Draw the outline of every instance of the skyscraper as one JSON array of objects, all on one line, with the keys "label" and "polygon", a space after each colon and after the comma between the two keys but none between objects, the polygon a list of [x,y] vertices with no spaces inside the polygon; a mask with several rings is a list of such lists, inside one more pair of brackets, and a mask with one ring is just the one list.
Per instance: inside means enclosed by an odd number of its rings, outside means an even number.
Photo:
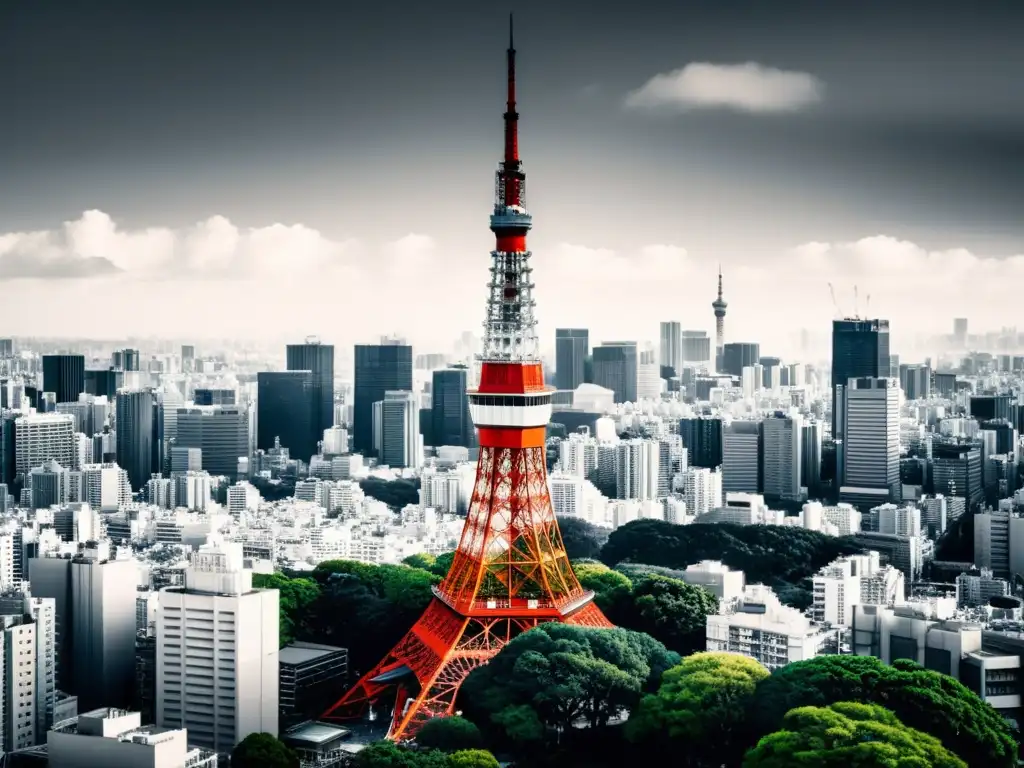
[{"label": "skyscraper", "polygon": [[[287,345],[287,371],[310,371],[312,375],[311,380],[314,400],[318,405],[314,412],[312,430],[315,435],[319,436],[334,424],[334,346],[321,344],[317,339],[309,337],[304,344]],[[309,456],[300,456],[304,461],[308,461]]]},{"label": "skyscraper", "polygon": [[156,439],[155,420],[155,398],[152,390],[122,390],[116,394],[116,460],[118,465],[127,471],[133,491],[139,491],[160,467],[153,461],[160,456],[154,449]]},{"label": "skyscraper", "polygon": [[585,329],[574,329],[562,328],[556,330],[556,360],[555,383],[557,390],[573,390],[585,382],[585,367],[586,359],[589,353],[589,331]]},{"label": "skyscraper", "polygon": [[671,369],[673,376],[680,373],[683,360],[682,345],[682,334],[681,323],[674,321],[662,321],[660,325],[660,347],[659,362],[661,367]]},{"label": "skyscraper", "polygon": [[682,365],[692,364],[697,365],[708,364],[711,360],[711,343],[705,330],[682,330],[681,335]]},{"label": "skyscraper", "polygon": [[841,413],[843,398],[841,387],[846,387],[848,379],[886,377],[890,375],[890,355],[889,322],[885,320],[852,318],[834,320],[832,338],[832,370],[833,406],[832,429],[834,438],[842,439]]},{"label": "skyscraper", "polygon": [[423,443],[419,428],[419,415],[415,395],[408,391],[387,391],[383,400],[374,403],[373,415],[374,449],[382,464],[397,468],[419,468],[423,462]]},{"label": "skyscraper", "polygon": [[615,341],[605,342],[593,349],[594,384],[613,390],[616,403],[637,402],[638,370],[638,356],[637,341]]},{"label": "skyscraper", "polygon": [[288,448],[290,456],[306,461],[317,453],[317,443],[320,438],[314,430],[314,421],[319,412],[319,405],[313,385],[313,374],[309,371],[289,371],[285,372],[258,372],[257,377],[257,447],[266,451],[274,447],[275,438],[279,438],[281,446]]},{"label": "skyscraper", "polygon": [[765,497],[774,500],[799,500],[801,496],[803,459],[802,443],[803,435],[803,421],[801,416],[775,413],[772,417],[765,419],[762,425],[763,437],[763,493]]},{"label": "skyscraper", "polygon": [[758,364],[761,356],[759,344],[750,342],[735,342],[724,344],[718,366],[719,372],[738,377],[742,376],[743,369]]},{"label": "skyscraper", "polygon": [[76,402],[80,393],[85,392],[85,360],[83,355],[69,354],[58,354],[56,355],[44,355],[42,359],[43,367],[43,392],[55,392],[57,402]]},{"label": "skyscraper", "polygon": [[49,460],[55,460],[61,467],[68,468],[74,465],[74,417],[69,414],[53,413],[37,414],[22,416],[13,421],[14,431],[15,473],[25,476],[34,468]]},{"label": "skyscraper", "polygon": [[954,324],[953,334],[954,342],[958,347],[965,347],[967,343],[968,329],[968,318],[954,318],[953,324]]},{"label": "skyscraper", "polygon": [[372,420],[373,416],[373,403],[384,400],[385,391],[413,391],[413,370],[412,347],[399,340],[385,340],[376,345],[356,345],[355,350],[355,370],[353,416],[353,451],[369,455],[373,450]]},{"label": "skyscraper", "polygon": [[848,380],[848,386],[843,388],[843,403],[840,421],[843,426],[844,436],[840,449],[840,500],[861,505],[900,500],[900,476],[899,472],[900,444],[899,383],[893,378],[861,377]]},{"label": "skyscraper", "polygon": [[239,459],[249,457],[248,424],[247,409],[236,406],[192,406],[178,409],[175,448],[199,448],[202,453],[202,468],[213,476],[224,476],[233,479],[237,476]]},{"label": "skyscraper", "polygon": [[455,366],[433,371],[431,391],[431,433],[434,446],[460,446],[470,448],[475,444],[475,430],[470,414],[467,390],[467,369],[463,366]]}]

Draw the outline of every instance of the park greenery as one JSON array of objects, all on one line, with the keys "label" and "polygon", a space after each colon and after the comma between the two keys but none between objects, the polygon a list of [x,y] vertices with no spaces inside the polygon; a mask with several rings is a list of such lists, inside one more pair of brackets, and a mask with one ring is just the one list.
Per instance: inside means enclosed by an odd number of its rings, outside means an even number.
[{"label": "park greenery", "polygon": [[[631,764],[662,764],[660,756],[672,754],[676,764],[698,768],[849,764],[859,768],[980,765],[989,768],[1008,768],[1016,764],[1017,734],[996,711],[957,681],[904,660],[887,665],[871,657],[825,656],[788,665],[772,674],[745,656],[703,652],[706,616],[718,610],[715,596],[680,579],[687,564],[716,558],[789,595],[790,603],[801,604],[807,578],[826,562],[859,549],[848,539],[832,538],[795,528],[717,525],[676,526],[644,519],[616,529],[601,545],[603,533],[585,523],[565,526],[567,548],[579,581],[618,629],[606,630],[559,624],[543,625],[514,639],[487,665],[476,669],[464,683],[457,706],[462,717],[442,718],[423,729],[416,749],[377,744],[359,754],[356,768],[491,768],[495,754],[519,767],[608,768]],[[255,584],[281,590],[282,641],[310,640],[349,648],[351,675],[366,673],[416,622],[450,567],[453,555],[413,555],[397,566],[328,560],[309,572],[255,576]],[[843,761],[815,763],[824,735]],[[856,741],[871,736],[868,747]]]},{"label": "park greenery", "polygon": [[600,560],[612,567],[628,564],[641,564],[682,570],[688,566],[706,560],[720,561],[731,568],[745,571],[747,583],[761,583],[772,587],[782,601],[802,609],[811,602],[810,579],[819,569],[841,556],[860,552],[864,548],[849,537],[835,537],[797,527],[780,526],[717,524],[676,525],[662,521],[646,519],[629,523],[613,531],[602,549]]},{"label": "park greenery", "polygon": [[803,707],[790,710],[783,719],[782,729],[764,737],[746,755],[742,768],[846,768],[850,766],[876,766],[880,768],[967,768],[967,763],[946,749],[938,739],[906,726],[890,711],[878,705],[855,702],[840,702],[824,707]]},{"label": "park greenery", "polygon": [[248,735],[234,747],[231,756],[230,764],[232,768],[299,768],[300,761],[296,753],[271,733],[259,732]]},{"label": "park greenery", "polygon": [[386,480],[374,477],[368,477],[359,481],[360,487],[366,496],[379,500],[394,509],[399,510],[410,504],[419,504],[419,480],[402,478],[391,480]]}]

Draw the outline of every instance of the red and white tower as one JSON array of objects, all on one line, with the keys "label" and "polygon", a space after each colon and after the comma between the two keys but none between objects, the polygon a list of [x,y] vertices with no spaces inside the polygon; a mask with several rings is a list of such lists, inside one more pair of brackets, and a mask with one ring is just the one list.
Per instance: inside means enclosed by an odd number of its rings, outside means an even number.
[{"label": "red and white tower", "polygon": [[538,351],[530,261],[525,239],[533,220],[525,208],[525,177],[518,153],[514,47],[510,22],[504,159],[496,174],[495,206],[489,222],[497,243],[492,253],[479,387],[469,392],[471,415],[479,431],[480,452],[470,508],[452,566],[422,617],[396,647],[323,716],[327,719],[353,718],[397,688],[389,738],[400,741],[412,738],[427,719],[452,714],[459,686],[471,671],[491,659],[511,638],[539,624],[554,621],[597,627],[612,627],[577,580],[565,551],[549,495],[545,459],[546,426],[550,418],[553,389],[545,386]]}]

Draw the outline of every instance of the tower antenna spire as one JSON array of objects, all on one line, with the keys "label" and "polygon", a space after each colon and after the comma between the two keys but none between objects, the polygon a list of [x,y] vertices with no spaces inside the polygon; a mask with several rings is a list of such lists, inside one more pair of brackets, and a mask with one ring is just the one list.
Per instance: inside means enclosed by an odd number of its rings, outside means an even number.
[{"label": "tower antenna spire", "polygon": [[504,115],[505,127],[505,148],[504,161],[506,170],[512,172],[516,171],[519,165],[518,142],[518,120],[519,116],[516,110],[516,94],[514,32],[513,14],[509,14],[509,45],[507,51],[507,107]]}]

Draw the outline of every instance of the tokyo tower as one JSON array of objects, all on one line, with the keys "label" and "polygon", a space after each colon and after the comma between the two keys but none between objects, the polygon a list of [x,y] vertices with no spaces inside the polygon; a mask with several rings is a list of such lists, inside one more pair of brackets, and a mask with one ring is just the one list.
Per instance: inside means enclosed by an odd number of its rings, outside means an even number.
[{"label": "tokyo tower", "polygon": [[518,152],[514,46],[510,19],[504,158],[496,173],[495,202],[489,225],[497,240],[491,259],[479,387],[469,392],[471,416],[479,432],[480,452],[469,510],[451,568],[421,618],[391,652],[324,715],[324,719],[359,718],[368,707],[394,694],[395,706],[388,737],[396,742],[411,739],[428,719],[452,714],[459,687],[473,669],[488,662],[513,637],[539,624],[553,621],[603,628],[612,626],[593,602],[593,592],[583,590],[570,565],[549,496],[545,459],[546,426],[551,416],[553,389],[545,386],[538,350],[530,260],[525,238],[533,219],[525,208],[525,176]]}]

